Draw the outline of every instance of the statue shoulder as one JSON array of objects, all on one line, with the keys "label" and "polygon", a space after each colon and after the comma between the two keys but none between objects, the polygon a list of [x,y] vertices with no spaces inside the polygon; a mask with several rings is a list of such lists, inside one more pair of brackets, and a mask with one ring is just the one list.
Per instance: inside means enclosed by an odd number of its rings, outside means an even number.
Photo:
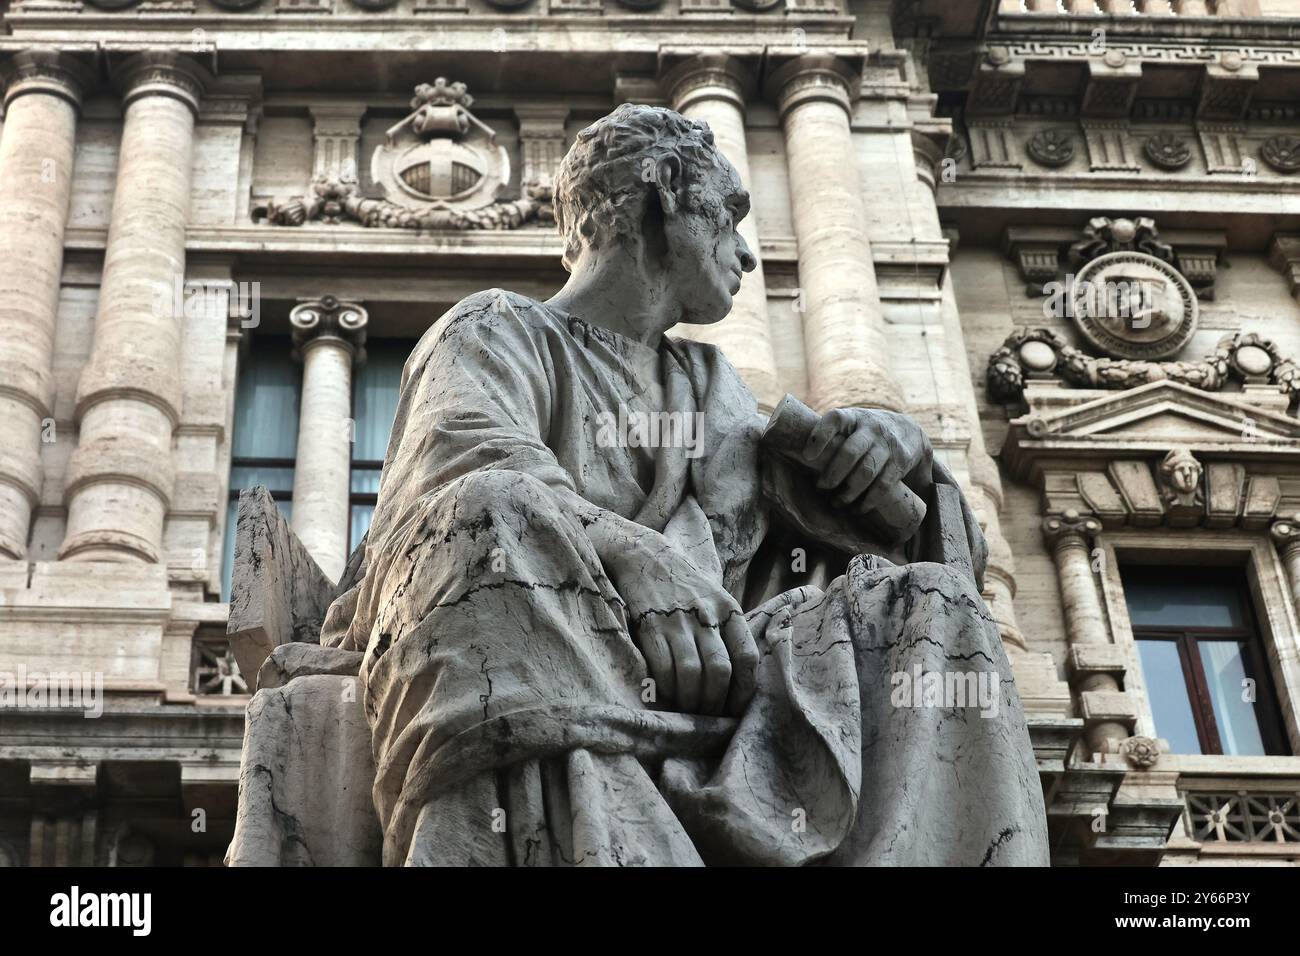
[{"label": "statue shoulder", "polygon": [[497,288],[493,288],[467,296],[441,316],[424,335],[421,345],[430,350],[445,342],[497,338],[503,335],[533,337],[554,325],[556,320],[539,302],[525,295]]}]

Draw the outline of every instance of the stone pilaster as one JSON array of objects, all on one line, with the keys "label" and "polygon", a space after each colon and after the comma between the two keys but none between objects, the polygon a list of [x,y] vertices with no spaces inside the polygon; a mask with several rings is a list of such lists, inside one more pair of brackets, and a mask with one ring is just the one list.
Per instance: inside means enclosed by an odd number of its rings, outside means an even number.
[{"label": "stone pilaster", "polygon": [[367,312],[358,304],[326,296],[318,300],[302,302],[290,312],[296,350],[304,365],[293,495],[292,528],[322,570],[333,581],[338,581],[346,564],[349,521],[349,493],[353,423],[351,409],[353,363],[363,361]]},{"label": "stone pilaster", "polygon": [[851,107],[857,98],[859,78],[844,62],[826,55],[805,54],[781,66],[772,79],[782,119],[798,253],[799,279],[811,403],[819,411],[842,406],[900,408],[900,389],[888,372],[889,357],[877,283],[868,237],[859,166],[850,128]]},{"label": "stone pilaster", "polygon": [[1091,754],[1118,753],[1120,744],[1132,734],[1133,715],[1116,671],[1111,666],[1099,666],[1088,660],[1087,649],[1111,646],[1100,594],[1092,565],[1092,540],[1101,530],[1101,523],[1095,516],[1082,514],[1071,509],[1059,515],[1050,515],[1043,520],[1043,532],[1054,557],[1065,619],[1067,636],[1075,662],[1083,659],[1084,665],[1073,667],[1071,687],[1078,696],[1085,721],[1086,740]]},{"label": "stone pilaster", "polygon": [[207,74],[189,59],[172,53],[139,53],[114,69],[114,82],[122,92],[124,117],[118,168],[92,352],[79,382],[76,410],[80,439],[69,463],[66,482],[68,521],[61,559],[154,562],[159,561],[164,519],[171,499],[174,480],[172,438],[181,407],[180,352],[183,297],[175,294],[185,275],[185,236],[190,203],[194,125]]},{"label": "stone pilaster", "polygon": [[[718,345],[756,395],[761,412],[770,413],[784,393],[779,380],[767,308],[767,295],[759,246],[756,217],[750,214],[737,228],[759,263],[753,272],[745,275],[729,316],[713,326],[681,325],[673,333]],[[673,108],[693,120],[706,122],[713,132],[718,149],[732,163],[746,188],[752,187],[745,128],[746,95],[753,85],[742,64],[730,56],[715,54],[696,57],[674,68],[664,80]]]},{"label": "stone pilaster", "polygon": [[0,68],[5,90],[6,113],[0,145],[0,307],[0,557],[25,559],[32,513],[41,493],[42,471],[40,450],[42,438],[53,440],[52,382],[51,367],[73,167],[76,123],[82,97],[93,76],[85,66],[66,55],[48,51],[19,52]]},{"label": "stone pilaster", "polygon": [[526,192],[530,186],[549,188],[553,186],[555,174],[564,156],[566,145],[565,125],[569,112],[568,106],[548,104],[520,104],[513,108],[519,124],[520,151],[522,160],[520,180]]}]

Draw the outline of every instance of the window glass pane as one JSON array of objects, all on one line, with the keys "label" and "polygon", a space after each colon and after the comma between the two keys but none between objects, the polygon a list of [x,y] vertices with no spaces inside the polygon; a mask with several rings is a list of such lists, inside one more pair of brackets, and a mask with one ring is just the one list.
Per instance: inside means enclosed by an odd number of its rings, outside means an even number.
[{"label": "window glass pane", "polygon": [[235,493],[257,485],[265,485],[279,503],[292,492],[293,485],[294,469],[266,466],[241,466],[232,467],[230,487]]},{"label": "window glass pane", "polygon": [[[1239,642],[1233,641],[1216,641],[1200,640],[1198,645],[1205,676],[1210,692],[1223,753],[1227,755],[1267,755],[1260,731],[1255,704],[1244,699],[1246,688],[1244,682],[1247,676]],[[1251,699],[1257,699],[1261,688],[1255,687]]]},{"label": "window glass pane", "polygon": [[356,424],[352,458],[357,461],[380,461],[384,459],[390,432],[397,408],[402,370],[414,343],[409,340],[373,340],[366,345],[367,358],[356,374],[353,411]]},{"label": "window glass pane", "polygon": [[1208,573],[1201,569],[1151,569],[1138,567],[1122,570],[1123,585],[1132,625],[1182,629],[1226,627],[1243,628],[1247,626],[1243,611],[1244,582],[1238,569],[1226,568]]},{"label": "window glass pane", "polygon": [[381,470],[377,468],[359,468],[353,467],[350,486],[352,494],[377,494],[380,482]]},{"label": "window glass pane", "polygon": [[236,392],[232,454],[237,457],[293,459],[296,454],[301,374],[300,366],[292,360],[290,340],[282,337],[259,337],[254,339],[248,354],[241,364]]},{"label": "window glass pane", "polygon": [[354,550],[368,530],[375,510],[373,505],[353,504],[350,510],[350,528],[349,551]]},{"label": "window glass pane", "polygon": [[1187,685],[1181,663],[1176,642],[1165,640],[1137,640],[1141,664],[1154,719],[1156,734],[1168,740],[1172,754],[1201,754],[1201,750]]}]

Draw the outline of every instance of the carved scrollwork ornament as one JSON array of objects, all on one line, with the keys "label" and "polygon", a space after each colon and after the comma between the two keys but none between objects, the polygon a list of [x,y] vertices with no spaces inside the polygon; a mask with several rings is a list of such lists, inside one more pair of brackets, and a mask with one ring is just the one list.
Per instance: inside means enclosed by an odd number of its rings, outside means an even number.
[{"label": "carved scrollwork ornament", "polygon": [[1051,168],[1058,168],[1066,165],[1074,158],[1075,150],[1073,137],[1067,131],[1050,129],[1037,132],[1027,142],[1027,152],[1040,165]]},{"label": "carved scrollwork ornament", "polygon": [[1150,137],[1144,142],[1143,150],[1146,157],[1154,166],[1167,171],[1176,171],[1186,166],[1192,158],[1192,151],[1188,142],[1175,134],[1165,132]]},{"label": "carved scrollwork ornament", "polygon": [[325,295],[318,300],[301,302],[291,310],[289,318],[291,323],[295,358],[300,358],[302,352],[312,341],[322,338],[339,339],[353,349],[358,364],[364,361],[365,355],[366,327],[368,323],[368,313],[360,304],[340,300],[332,295]]},{"label": "carved scrollwork ornament", "polygon": [[1270,528],[1270,535],[1278,547],[1284,549],[1300,547],[1300,512],[1273,523]]},{"label": "carved scrollwork ornament", "polygon": [[1272,137],[1263,143],[1259,151],[1262,159],[1273,169],[1284,174],[1289,174],[1300,171],[1300,138],[1284,134],[1280,134]]}]

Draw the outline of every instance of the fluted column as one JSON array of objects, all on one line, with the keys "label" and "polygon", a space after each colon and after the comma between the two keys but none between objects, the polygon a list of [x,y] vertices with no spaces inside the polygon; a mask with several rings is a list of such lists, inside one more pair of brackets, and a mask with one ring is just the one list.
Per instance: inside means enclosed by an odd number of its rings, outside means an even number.
[{"label": "fluted column", "polygon": [[0,557],[24,559],[32,512],[40,497],[42,478],[40,448],[43,431],[48,441],[53,438],[53,392],[51,368],[73,168],[76,122],[83,94],[93,77],[88,69],[65,55],[41,50],[18,53],[3,67],[6,113],[0,148]]},{"label": "fluted column", "polygon": [[824,54],[807,54],[780,67],[773,79],[783,126],[798,254],[799,280],[811,404],[820,411],[839,406],[901,408],[900,390],[887,371],[889,360],[884,323],[866,224],[858,158],[853,143],[849,118],[859,89],[856,74],[842,61]]},{"label": "fluted column", "polygon": [[[1071,646],[1083,644],[1105,645],[1110,643],[1100,596],[1091,563],[1091,539],[1102,530],[1100,520],[1070,509],[1059,515],[1050,515],[1043,520],[1043,532],[1054,556],[1065,619],[1067,638]],[[1086,733],[1090,753],[1118,753],[1118,744],[1131,735],[1130,729],[1118,721],[1100,720],[1089,723]],[[1122,692],[1119,681],[1113,672],[1089,672],[1073,683],[1073,689],[1081,695],[1093,692],[1113,694]]]},{"label": "fluted column", "polygon": [[131,57],[114,70],[114,81],[122,93],[124,118],[115,189],[91,356],[80,378],[76,408],[80,438],[67,471],[68,524],[61,559],[159,562],[163,527],[174,484],[172,435],[181,411],[180,348],[183,303],[175,292],[184,281],[186,224],[189,215],[194,125],[207,74],[186,57],[169,53],[144,53]]},{"label": "fluted column", "polygon": [[353,363],[363,361],[367,313],[358,303],[342,302],[332,296],[298,304],[290,314],[296,350],[304,365],[293,491],[292,528],[322,570],[334,582],[341,577],[348,555],[349,505],[351,445],[354,434],[351,405]]},{"label": "fluted column", "polygon": [[[761,411],[770,412],[783,395],[772,342],[756,218],[753,214],[741,221],[738,230],[758,261],[754,271],[744,276],[729,317],[713,326],[681,325],[674,332],[719,346],[757,397]],[[673,108],[690,119],[706,122],[713,132],[718,149],[734,166],[743,185],[752,191],[745,127],[746,90],[750,85],[743,66],[733,58],[719,53],[696,57],[675,68],[665,79]]]}]

